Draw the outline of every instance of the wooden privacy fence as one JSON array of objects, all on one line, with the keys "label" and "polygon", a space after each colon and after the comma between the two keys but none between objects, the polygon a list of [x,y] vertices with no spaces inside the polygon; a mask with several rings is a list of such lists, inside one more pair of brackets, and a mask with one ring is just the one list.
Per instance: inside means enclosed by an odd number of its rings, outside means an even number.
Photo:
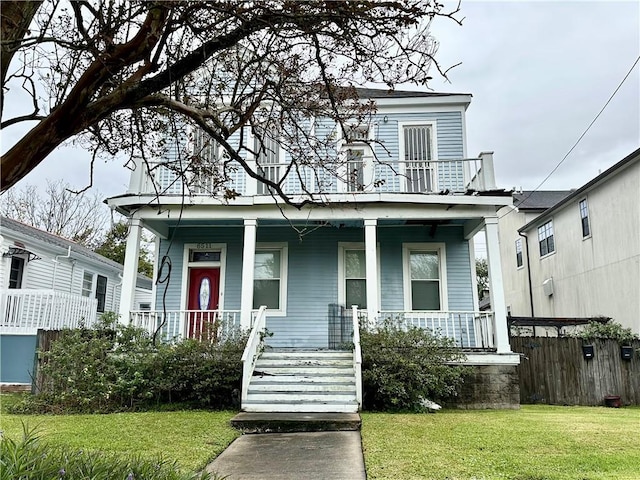
[{"label": "wooden privacy fence", "polygon": [[588,343],[594,347],[593,358],[586,360],[583,355],[583,340],[575,338],[531,337],[512,337],[510,341],[513,352],[524,354],[519,367],[521,404],[540,403],[559,405],[581,405],[590,406],[603,405],[605,396],[619,396],[622,405],[640,405],[640,341],[632,342],[633,356],[630,360],[622,360],[620,344],[614,340],[598,340]]}]

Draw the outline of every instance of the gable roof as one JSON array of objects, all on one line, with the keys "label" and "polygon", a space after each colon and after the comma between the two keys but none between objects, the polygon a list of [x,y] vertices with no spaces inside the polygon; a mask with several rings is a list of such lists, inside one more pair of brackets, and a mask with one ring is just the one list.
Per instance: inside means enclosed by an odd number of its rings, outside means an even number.
[{"label": "gable roof", "polygon": [[[123,272],[123,265],[105,257],[80,244],[34,227],[6,217],[0,216],[0,227],[3,234],[8,230],[26,239],[32,239],[38,242],[58,249],[62,252],[66,252],[69,250],[95,264],[99,264],[116,271]],[[152,288],[147,286],[152,281],[147,277],[138,274],[138,278],[137,285],[143,288]]]},{"label": "gable roof", "polygon": [[551,207],[571,194],[573,190],[564,190],[550,191],[524,191],[517,193],[513,193],[514,205],[516,207],[520,210],[539,210],[543,211]]},{"label": "gable roof", "polygon": [[607,181],[611,177],[619,173],[640,160],[640,148],[639,148],[587,183],[553,205],[544,211],[537,217],[519,229],[518,232],[524,232],[528,230],[533,226],[538,224],[544,218],[549,216],[556,211],[560,209],[565,205],[600,184]]}]

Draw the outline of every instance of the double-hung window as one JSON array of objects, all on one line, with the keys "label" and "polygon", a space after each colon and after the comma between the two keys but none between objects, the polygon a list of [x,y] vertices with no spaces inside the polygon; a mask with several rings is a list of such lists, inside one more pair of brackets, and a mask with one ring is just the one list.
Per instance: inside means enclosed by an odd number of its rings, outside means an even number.
[{"label": "double-hung window", "polygon": [[96,292],[95,297],[98,301],[97,306],[97,312],[104,312],[105,310],[106,299],[107,283],[107,277],[99,275],[97,275],[96,280]]},{"label": "double-hung window", "polygon": [[523,248],[522,239],[520,238],[515,241],[516,260],[516,264],[518,268],[523,266]]},{"label": "double-hung window", "polygon": [[588,237],[590,234],[589,216],[587,200],[586,198],[579,202],[579,207],[581,222],[582,234],[583,238]]},{"label": "double-hung window", "polygon": [[541,257],[549,254],[555,251],[553,224],[552,219],[544,224],[538,227],[538,237],[540,253]]},{"label": "double-hung window", "polygon": [[340,274],[342,283],[339,298],[346,308],[351,308],[354,304],[361,308],[367,308],[367,267],[364,246],[359,244],[342,244],[340,247]]},{"label": "double-hung window", "polygon": [[445,253],[443,244],[404,244],[404,250],[405,308],[411,311],[440,311],[447,310],[446,285]]},{"label": "double-hung window", "polygon": [[256,309],[263,305],[267,307],[268,311],[285,314],[286,306],[287,248],[285,245],[267,244],[257,246],[255,254],[254,271],[254,285],[253,308]]},{"label": "double-hung window", "polygon": [[83,274],[82,286],[81,291],[81,295],[85,297],[91,297],[93,290],[93,282],[94,274],[86,270]]}]

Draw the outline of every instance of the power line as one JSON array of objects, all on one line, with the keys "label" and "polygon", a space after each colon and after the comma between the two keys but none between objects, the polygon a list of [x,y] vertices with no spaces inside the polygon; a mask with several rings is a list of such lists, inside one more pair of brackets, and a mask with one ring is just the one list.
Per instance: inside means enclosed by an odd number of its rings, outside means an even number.
[{"label": "power line", "polygon": [[[614,91],[601,109],[569,150],[559,162],[555,166],[547,176],[523,199],[521,203],[525,201],[545,183],[558,169],[564,162],[585,136],[612,100],[640,61],[640,56],[638,56],[633,64],[622,80]],[[499,218],[503,218],[515,210],[511,209]]]}]

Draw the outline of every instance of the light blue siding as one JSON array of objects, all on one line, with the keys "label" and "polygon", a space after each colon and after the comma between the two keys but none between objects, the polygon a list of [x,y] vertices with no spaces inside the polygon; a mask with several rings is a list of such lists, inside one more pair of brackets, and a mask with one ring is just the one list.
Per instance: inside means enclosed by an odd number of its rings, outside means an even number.
[{"label": "light blue siding", "polygon": [[[383,111],[371,117],[371,123],[374,151],[376,159],[375,172],[376,190],[383,192],[404,192],[403,168],[400,164],[401,158],[399,136],[403,134],[399,126],[403,122],[423,122],[435,125],[436,137],[434,141],[437,151],[437,160],[458,160],[463,158],[464,154],[463,126],[462,111],[446,111],[444,106],[442,111],[419,113],[387,113]],[[303,194],[302,181],[307,189],[314,192],[334,193],[338,191],[338,180],[330,171],[335,171],[336,164],[331,161],[337,159],[337,146],[340,135],[334,122],[327,119],[316,119],[314,131],[320,145],[327,144],[314,153],[318,161],[331,169],[312,168],[305,165],[291,171],[283,184],[283,189],[291,194]],[[464,166],[460,161],[453,163],[438,163],[437,168],[437,190],[445,190],[461,191],[465,188]],[[229,177],[227,187],[243,194],[248,194],[248,177],[241,166],[233,163],[234,167],[227,171]],[[182,194],[182,186],[175,173],[162,166],[156,175],[156,180],[171,194]],[[175,162],[182,144],[186,146],[186,137],[167,146],[166,160]],[[240,134],[237,132],[229,138],[229,143],[235,148],[239,147]],[[286,162],[290,162],[291,156],[287,151],[282,158]],[[243,158],[247,158],[247,152],[244,148],[240,153]],[[310,125],[305,119],[303,127],[311,129]],[[284,168],[280,167],[280,174],[284,174]],[[245,140],[249,129],[245,128]]]},{"label": "light blue siding", "polygon": [[[273,334],[268,343],[275,346],[326,346],[329,325],[328,320],[330,306],[338,303],[338,242],[364,242],[364,229],[355,227],[340,228],[323,227],[301,237],[289,226],[257,226],[257,243],[285,242],[288,247],[287,296],[286,317],[268,316],[267,327]],[[380,266],[381,310],[403,311],[404,307],[402,243],[445,243],[449,310],[473,311],[473,290],[468,243],[463,237],[462,226],[438,226],[434,235],[430,236],[431,226],[403,226],[391,227],[379,226],[378,233]],[[175,234],[169,250],[172,266],[166,297],[166,310],[178,310],[186,292],[182,291],[183,260],[185,243],[223,243],[227,245],[224,294],[224,309],[237,311],[240,307],[243,227],[188,228],[183,227]],[[157,290],[156,308],[162,310],[163,284]],[[164,240],[159,248],[162,255],[166,252],[169,242]]]}]

